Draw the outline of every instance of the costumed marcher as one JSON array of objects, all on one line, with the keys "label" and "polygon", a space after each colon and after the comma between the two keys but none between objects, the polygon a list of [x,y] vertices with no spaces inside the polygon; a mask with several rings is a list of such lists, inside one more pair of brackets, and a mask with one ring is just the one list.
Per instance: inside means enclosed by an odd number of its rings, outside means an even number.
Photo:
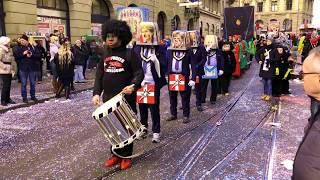
[{"label": "costumed marcher", "polygon": [[11,49],[10,48],[10,38],[1,35],[0,40],[0,79],[2,80],[1,97],[1,104],[2,106],[6,106],[9,104],[15,104],[15,102],[10,98],[11,82],[12,78],[16,72],[16,68],[14,60]]},{"label": "costumed marcher", "polygon": [[208,83],[211,81],[211,90],[210,101],[212,105],[216,102],[217,96],[218,80],[218,76],[219,76],[223,75],[224,59],[222,53],[220,49],[218,49],[218,40],[216,35],[207,35],[205,38],[205,43],[204,43],[206,50],[207,54],[206,57],[202,63],[204,67],[201,73],[203,75],[202,78],[202,86],[201,90],[202,94],[202,103],[205,103],[206,99]]},{"label": "costumed marcher", "polygon": [[195,88],[196,98],[196,102],[197,110],[201,112],[203,109],[201,103],[201,96],[202,98],[201,87],[202,76],[201,72],[203,72],[203,67],[204,69],[203,63],[206,58],[206,51],[204,45],[200,43],[201,39],[200,34],[198,31],[188,31],[189,37],[190,37],[191,51],[191,61],[194,61],[194,64],[196,64],[196,81]]},{"label": "costumed marcher", "polygon": [[70,96],[70,90],[73,80],[75,63],[73,54],[71,50],[70,44],[67,39],[65,39],[60,41],[62,44],[54,58],[54,60],[56,67],[58,78],[59,83],[60,81],[60,85],[56,93],[56,98],[60,98],[60,95],[64,88],[65,92],[65,96],[68,100]]},{"label": "costumed marcher", "polygon": [[318,180],[320,176],[320,85],[319,81],[320,69],[320,46],[311,51],[309,55],[305,60],[303,65],[304,79],[304,89],[306,94],[310,97],[311,101],[310,112],[311,110],[311,116],[308,121],[308,124],[305,128],[305,134],[297,151],[294,162],[293,169],[293,173],[292,180]]},{"label": "costumed marcher", "polygon": [[220,80],[220,84],[222,89],[222,93],[226,96],[229,96],[229,89],[230,83],[232,76],[233,72],[235,71],[236,61],[234,54],[231,48],[231,44],[228,42],[223,43],[222,52],[224,59],[224,68],[223,66],[224,73],[221,75]]},{"label": "costumed marcher", "polygon": [[311,33],[313,34],[308,34],[304,40],[303,45],[303,49],[301,54],[302,56],[302,63],[308,55],[311,50],[318,46],[319,46],[320,42],[318,37],[318,33],[319,32],[315,31],[313,32]]},{"label": "costumed marcher", "polygon": [[[152,122],[152,129],[153,135],[152,142],[157,143],[161,142],[160,141],[160,91],[162,87],[166,85],[165,73],[164,70],[166,65],[165,61],[166,55],[165,56],[166,50],[164,46],[158,45],[159,41],[158,37],[159,33],[158,27],[155,23],[151,22],[143,22],[140,24],[141,32],[139,40],[136,43],[134,50],[137,55],[141,61],[144,73],[144,78],[141,84],[142,88],[137,91],[137,101],[139,105],[139,109],[141,121],[141,124],[148,128],[148,109],[150,109]],[[149,130],[145,129],[142,136],[143,138],[147,138],[148,131]]]},{"label": "costumed marcher", "polygon": [[241,76],[241,59],[240,57],[242,56],[242,52],[239,42],[239,37],[238,35],[234,35],[233,37],[234,51],[233,49],[236,61],[236,65],[235,70],[233,74],[233,77],[238,78]]},{"label": "costumed marcher", "polygon": [[289,94],[289,82],[288,80],[290,71],[289,70],[289,63],[288,59],[290,55],[290,53],[286,52],[286,51],[285,47],[281,44],[277,44],[276,43],[275,48],[272,52],[271,50],[271,60],[272,58],[276,68],[274,80],[273,78],[272,83],[272,94],[274,97],[278,97],[282,94]]},{"label": "costumed marcher", "polygon": [[[190,97],[191,89],[190,87],[195,85],[196,76],[195,71],[195,66],[194,61],[191,61],[191,51],[187,49],[189,44],[189,38],[187,38],[187,31],[174,31],[172,34],[172,46],[168,48],[166,61],[167,63],[167,69],[169,82],[169,86],[170,108],[171,116],[166,120],[168,121],[177,120],[177,97],[180,93],[182,102],[183,116],[183,123],[190,123],[189,115],[190,117]],[[190,71],[191,73],[191,78],[189,81]],[[189,68],[191,64],[191,69]]]},{"label": "costumed marcher", "polygon": [[271,58],[271,51],[274,50],[273,39],[273,37],[272,36],[268,36],[267,39],[267,43],[266,47],[262,48],[258,51],[257,52],[255,56],[257,62],[261,65],[260,70],[259,76],[262,78],[263,78],[264,89],[264,93],[261,97],[262,100],[268,101],[271,99],[272,91],[272,79],[274,78],[275,74],[275,66],[274,59]]},{"label": "costumed marcher", "polygon": [[[103,92],[103,103],[122,92],[125,94],[125,98],[132,110],[136,113],[136,95],[135,91],[140,88],[144,77],[143,68],[142,70],[141,62],[134,52],[130,49],[126,49],[127,44],[132,40],[132,34],[129,27],[125,21],[109,20],[105,27],[105,32],[106,46],[103,50],[103,55],[102,53],[103,61],[99,62],[97,67],[92,101],[96,105],[100,105],[100,97]],[[131,159],[127,158],[123,159],[115,155],[113,155],[110,159],[105,162],[105,166],[110,167],[120,163],[120,169],[126,169],[132,166]],[[131,157],[133,150],[133,143],[132,143],[114,151],[117,154],[123,157]]]}]

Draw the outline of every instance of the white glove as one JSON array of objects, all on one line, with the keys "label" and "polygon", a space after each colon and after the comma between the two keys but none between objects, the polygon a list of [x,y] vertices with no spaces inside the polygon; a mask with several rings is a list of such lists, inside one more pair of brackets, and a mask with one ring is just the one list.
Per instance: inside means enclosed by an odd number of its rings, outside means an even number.
[{"label": "white glove", "polygon": [[146,83],[144,82],[146,81],[142,81],[141,86],[142,87],[144,87]]},{"label": "white glove", "polygon": [[223,70],[219,70],[218,76],[219,74],[219,76],[223,75],[224,71]]},{"label": "white glove", "polygon": [[195,86],[195,81],[191,80],[190,80],[188,84],[190,87]]},{"label": "white glove", "polygon": [[207,52],[211,51],[209,50],[212,48],[208,46],[206,49]]}]

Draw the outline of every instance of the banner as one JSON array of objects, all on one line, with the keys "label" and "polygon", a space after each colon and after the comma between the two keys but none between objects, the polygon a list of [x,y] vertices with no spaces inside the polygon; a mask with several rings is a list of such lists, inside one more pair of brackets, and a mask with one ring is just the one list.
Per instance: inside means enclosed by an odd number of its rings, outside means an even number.
[{"label": "banner", "polygon": [[225,8],[224,15],[225,16],[224,21],[225,27],[224,29],[225,33],[225,37],[236,35],[241,35],[242,39],[248,40],[254,37],[254,30],[255,26],[254,21],[254,7],[252,6],[247,6],[243,7],[239,7]]}]

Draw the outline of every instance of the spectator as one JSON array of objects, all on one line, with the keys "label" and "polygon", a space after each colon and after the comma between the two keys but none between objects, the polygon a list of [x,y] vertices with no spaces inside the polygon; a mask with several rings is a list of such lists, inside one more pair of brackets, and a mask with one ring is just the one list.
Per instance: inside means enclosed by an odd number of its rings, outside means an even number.
[{"label": "spectator", "polygon": [[3,106],[7,106],[8,103],[12,104],[16,104],[15,103],[10,97],[10,93],[12,76],[15,74],[14,61],[12,55],[10,51],[10,38],[3,36],[1,37],[0,38],[0,76],[2,80],[3,84],[2,90],[1,93],[1,105]]},{"label": "spectator", "polygon": [[[15,55],[17,52],[17,51],[21,45],[20,40],[20,38],[16,38],[18,39],[13,39],[10,44],[10,45],[12,49],[13,56],[16,57]],[[21,82],[19,72],[19,68],[20,70],[18,61],[15,57],[14,59],[16,64],[17,69],[16,69],[15,77],[13,77],[14,78],[16,77],[18,79],[18,83],[20,83]]]},{"label": "spectator", "polygon": [[30,84],[30,92],[31,98],[34,102],[38,101],[35,95],[35,80],[36,82],[37,59],[41,57],[41,55],[39,51],[35,48],[29,44],[27,35],[22,35],[21,38],[21,45],[17,51],[16,58],[18,61],[20,65],[20,69],[21,87],[21,93],[23,100],[24,103],[28,103],[27,94],[27,87],[26,89],[28,77],[29,78]]},{"label": "spectator", "polygon": [[83,74],[85,80],[86,78],[86,71],[88,63],[89,60],[92,55],[92,50],[90,46],[90,42],[85,39],[87,38],[83,37],[82,38],[81,43],[83,48],[86,50],[87,57],[85,61],[85,63],[83,67]]},{"label": "spectator", "polygon": [[45,49],[42,45],[40,40],[36,40],[35,42],[35,46],[39,51],[41,55],[41,58],[39,60],[39,72],[37,76],[38,83],[39,82],[43,81],[42,80],[43,74],[43,61],[46,57],[47,54]]},{"label": "spectator", "polygon": [[77,40],[73,48],[73,52],[75,63],[74,77],[75,83],[84,83],[85,81],[83,74],[83,69],[86,62],[86,60],[88,56],[86,49],[82,44],[80,40]]},{"label": "spectator", "polygon": [[318,180],[320,176],[320,120],[320,86],[319,82],[320,66],[320,48],[318,47],[311,51],[309,56],[305,60],[303,65],[304,79],[304,89],[306,93],[311,99],[311,106],[310,110],[311,112],[311,116],[305,129],[305,134],[299,147],[296,154],[295,161],[294,159],[293,175],[292,180]]},{"label": "spectator", "polygon": [[56,67],[54,61],[53,61],[56,54],[57,53],[60,46],[58,37],[56,36],[51,36],[50,41],[50,62],[51,72],[53,77],[52,79],[52,83],[54,91],[54,93],[56,93],[58,88],[58,84],[57,80],[58,76],[56,71]]},{"label": "spectator", "polygon": [[63,45],[59,48],[58,52],[55,56],[54,61],[56,65],[57,72],[59,81],[61,84],[56,94],[56,98],[59,98],[61,93],[64,88],[65,90],[65,95],[66,99],[69,99],[71,85],[72,85],[74,73],[74,60],[73,55],[71,51],[70,44],[69,44],[67,39],[61,41]]}]

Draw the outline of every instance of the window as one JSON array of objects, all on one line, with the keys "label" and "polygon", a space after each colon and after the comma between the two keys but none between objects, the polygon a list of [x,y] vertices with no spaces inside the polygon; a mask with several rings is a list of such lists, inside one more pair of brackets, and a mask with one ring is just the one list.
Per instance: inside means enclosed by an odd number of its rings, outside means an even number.
[{"label": "window", "polygon": [[271,11],[273,12],[278,11],[277,1],[272,1],[271,4]]},{"label": "window", "polygon": [[66,11],[67,9],[67,5],[66,0],[37,0],[37,6],[38,8],[51,9],[63,10]]},{"label": "window", "polygon": [[244,6],[249,6],[251,4],[248,3],[244,3]]},{"label": "window", "polygon": [[292,0],[286,0],[286,9],[288,10],[292,10]]},{"label": "window", "polygon": [[283,27],[284,31],[292,31],[292,20],[286,19],[283,21]]},{"label": "window", "polygon": [[213,36],[215,33],[215,27],[212,23],[212,29],[211,29]]},{"label": "window", "polygon": [[263,10],[263,2],[258,2],[257,6],[257,10],[258,12],[262,12]]}]

